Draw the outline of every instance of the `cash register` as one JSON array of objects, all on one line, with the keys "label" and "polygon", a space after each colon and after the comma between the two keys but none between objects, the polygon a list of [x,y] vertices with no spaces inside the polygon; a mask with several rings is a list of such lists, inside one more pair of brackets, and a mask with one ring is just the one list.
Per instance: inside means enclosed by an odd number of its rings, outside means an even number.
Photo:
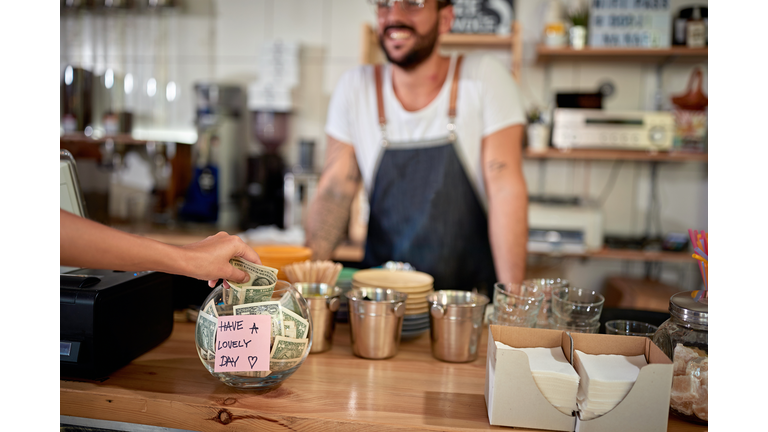
[{"label": "cash register", "polygon": [[[170,336],[173,326],[172,275],[158,272],[125,272],[106,269],[91,269],[60,267],[60,378],[103,379],[159,344]],[[60,208],[87,218],[74,159],[68,151],[60,150],[61,188]]]}]

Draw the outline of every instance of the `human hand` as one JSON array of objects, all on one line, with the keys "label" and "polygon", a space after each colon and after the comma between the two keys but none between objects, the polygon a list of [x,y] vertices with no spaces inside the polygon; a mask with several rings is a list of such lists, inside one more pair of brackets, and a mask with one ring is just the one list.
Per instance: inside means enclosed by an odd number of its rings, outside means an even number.
[{"label": "human hand", "polygon": [[225,232],[220,232],[215,235],[208,237],[202,241],[182,246],[187,253],[188,269],[187,275],[202,280],[208,280],[209,287],[213,288],[219,279],[230,280],[234,282],[245,282],[249,277],[247,273],[231,265],[229,261],[234,257],[240,257],[256,264],[262,264],[257,253],[237,236],[230,235]]}]

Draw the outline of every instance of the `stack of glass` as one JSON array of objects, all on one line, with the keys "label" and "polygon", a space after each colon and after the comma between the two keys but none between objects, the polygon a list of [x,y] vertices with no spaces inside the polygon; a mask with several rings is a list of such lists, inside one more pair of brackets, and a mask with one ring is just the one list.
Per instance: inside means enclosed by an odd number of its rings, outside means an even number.
[{"label": "stack of glass", "polygon": [[552,293],[551,305],[552,311],[549,321],[550,328],[555,329],[581,333],[598,333],[600,326],[599,321],[605,299],[602,295],[595,291],[566,286],[561,286],[554,289]]},{"label": "stack of glass", "polygon": [[549,320],[552,313],[551,311],[552,293],[554,289],[561,287],[570,285],[569,281],[561,278],[535,278],[523,281],[523,285],[534,285],[538,291],[542,291],[544,295],[543,301],[537,317],[536,328],[549,328]]},{"label": "stack of glass", "polygon": [[496,283],[494,286],[493,309],[493,313],[490,320],[492,324],[531,328],[536,325],[538,316],[545,298],[544,292],[540,286],[533,284]]}]

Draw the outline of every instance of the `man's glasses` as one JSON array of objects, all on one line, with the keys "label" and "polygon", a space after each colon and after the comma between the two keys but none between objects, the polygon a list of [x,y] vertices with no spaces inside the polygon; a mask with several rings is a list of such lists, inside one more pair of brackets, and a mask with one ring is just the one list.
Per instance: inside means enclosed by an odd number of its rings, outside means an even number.
[{"label": "man's glasses", "polygon": [[377,12],[382,13],[388,12],[394,3],[399,3],[402,10],[409,13],[418,12],[424,8],[425,0],[368,0],[370,4],[376,6]]}]

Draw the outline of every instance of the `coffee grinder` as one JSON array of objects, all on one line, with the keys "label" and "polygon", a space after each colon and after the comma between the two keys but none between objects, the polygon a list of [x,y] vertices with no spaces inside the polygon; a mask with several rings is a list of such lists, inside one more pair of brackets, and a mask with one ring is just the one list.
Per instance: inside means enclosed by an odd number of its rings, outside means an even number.
[{"label": "coffee grinder", "polygon": [[282,144],[286,141],[288,134],[288,122],[289,112],[285,111],[265,110],[251,110],[251,128],[253,135],[263,148],[261,154],[248,157],[247,168],[247,187],[244,217],[242,223],[244,229],[273,225],[281,229],[286,229],[286,203],[285,192],[287,165],[279,151]]},{"label": "coffee grinder", "polygon": [[277,40],[263,42],[258,55],[258,79],[248,86],[248,108],[251,114],[251,130],[256,140],[260,144],[257,155],[251,155],[248,159],[246,190],[242,223],[244,229],[273,225],[280,229],[290,228],[292,219],[290,210],[293,197],[293,176],[279,150],[288,137],[288,119],[293,106],[292,89],[299,84],[299,44]]}]

